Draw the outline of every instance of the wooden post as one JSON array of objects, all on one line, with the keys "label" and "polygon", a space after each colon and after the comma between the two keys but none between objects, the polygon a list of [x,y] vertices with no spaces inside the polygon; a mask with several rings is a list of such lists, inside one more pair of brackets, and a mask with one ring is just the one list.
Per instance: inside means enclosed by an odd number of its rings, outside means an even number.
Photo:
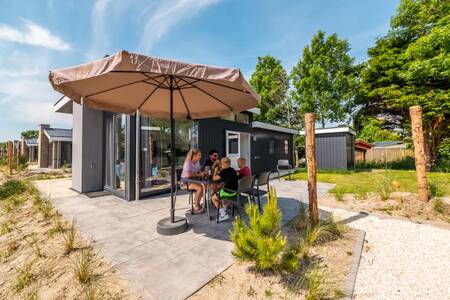
[{"label": "wooden post", "polygon": [[316,172],[315,140],[315,127],[316,117],[314,113],[305,113],[305,125],[306,147],[306,156],[307,166],[308,182],[309,204],[309,208],[311,224],[316,225],[318,222],[318,214],[317,195]]},{"label": "wooden post", "polygon": [[417,188],[420,201],[427,202],[428,200],[428,188],[426,170],[426,160],[424,142],[424,138],[422,120],[422,110],[420,106],[413,106],[409,108],[411,121],[412,133],[414,149],[417,181]]},{"label": "wooden post", "polygon": [[8,165],[9,175],[12,175],[12,169],[13,151],[13,143],[10,141],[8,141],[7,144],[7,149]]}]

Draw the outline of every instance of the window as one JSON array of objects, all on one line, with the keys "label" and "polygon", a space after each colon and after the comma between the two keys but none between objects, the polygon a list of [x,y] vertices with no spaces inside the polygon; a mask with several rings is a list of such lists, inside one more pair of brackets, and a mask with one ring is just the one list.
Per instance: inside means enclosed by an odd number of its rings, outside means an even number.
[{"label": "window", "polygon": [[285,139],[284,142],[284,151],[286,155],[289,153],[289,143],[287,139]]},{"label": "window", "polygon": [[228,154],[239,154],[239,134],[235,133],[228,133],[228,140],[227,138],[228,146]]},{"label": "window", "polygon": [[245,113],[235,113],[231,112],[229,115],[221,117],[221,119],[227,120],[229,121],[236,122],[244,124],[249,124],[249,115]]},{"label": "window", "polygon": [[235,114],[236,116],[236,122],[245,124],[249,124],[249,115],[244,113],[237,113]]},{"label": "window", "polygon": [[275,153],[275,140],[270,140],[269,143],[269,154],[272,155]]}]

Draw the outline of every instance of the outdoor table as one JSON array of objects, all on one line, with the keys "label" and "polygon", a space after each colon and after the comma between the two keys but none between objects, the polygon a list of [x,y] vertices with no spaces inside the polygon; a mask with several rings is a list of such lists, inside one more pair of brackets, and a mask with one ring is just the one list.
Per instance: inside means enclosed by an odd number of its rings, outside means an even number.
[{"label": "outdoor table", "polygon": [[181,182],[189,184],[190,183],[196,183],[202,185],[203,185],[205,191],[204,192],[204,203],[205,203],[208,216],[209,219],[211,220],[209,205],[209,201],[211,198],[211,193],[209,188],[209,185],[213,184],[216,182],[209,177],[191,177],[189,178],[181,178]]}]

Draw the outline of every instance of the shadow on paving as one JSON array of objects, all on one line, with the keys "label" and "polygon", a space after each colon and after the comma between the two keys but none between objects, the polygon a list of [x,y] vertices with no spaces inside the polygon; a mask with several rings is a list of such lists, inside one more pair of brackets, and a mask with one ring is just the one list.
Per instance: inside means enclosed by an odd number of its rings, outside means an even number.
[{"label": "shadow on paving", "polygon": [[[94,245],[99,248],[106,259],[116,266],[119,274],[130,283],[131,287],[146,299],[184,299],[192,294],[230,266],[235,261],[231,253],[234,245],[230,241],[228,231],[232,226],[233,219],[217,224],[215,220],[216,209],[211,208],[211,217],[214,219],[210,221],[206,213],[199,215],[191,215],[186,192],[180,192],[176,204],[176,215],[188,217],[190,225],[189,230],[181,234],[173,236],[162,236],[155,231],[158,220],[169,216],[170,195],[162,195],[137,201],[128,202],[112,195],[89,198],[84,195],[73,195],[51,199],[56,208],[68,219],[75,219],[78,227],[84,236],[92,240]],[[272,184],[278,190],[278,203],[282,213],[282,225],[286,224],[298,214],[301,201],[307,201],[307,184],[300,182],[294,183],[274,180]],[[331,185],[320,185],[319,197],[329,189]],[[261,201],[263,206],[267,197],[262,197]],[[328,212],[321,211],[322,216]],[[243,218],[247,220],[243,213]]]}]

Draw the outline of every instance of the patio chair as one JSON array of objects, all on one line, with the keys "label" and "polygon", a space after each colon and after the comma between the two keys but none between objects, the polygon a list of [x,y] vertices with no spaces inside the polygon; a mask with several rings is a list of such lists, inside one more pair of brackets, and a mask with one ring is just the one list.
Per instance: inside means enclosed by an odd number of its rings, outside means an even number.
[{"label": "patio chair", "polygon": [[[177,193],[180,185],[181,183],[181,179],[182,169],[177,169],[176,172],[176,179],[177,183],[175,189],[175,203],[176,201]],[[189,188],[189,184],[186,184],[188,193],[189,193],[189,203],[191,206],[191,214],[193,214],[193,203],[194,195],[195,191],[190,189]]]},{"label": "patio chair", "polygon": [[[219,205],[218,210],[222,207],[222,201],[229,202],[231,203],[232,207],[232,215],[234,218],[234,210],[236,206],[238,213],[239,216],[240,214],[241,198],[246,197],[242,195],[246,192],[247,192],[253,188],[255,177],[254,175],[250,175],[252,176],[248,176],[241,178],[238,182],[238,187],[236,191],[229,189],[223,189],[226,191],[232,193],[237,193],[235,194],[237,195],[232,198],[220,198],[219,196]],[[216,219],[217,223],[219,223],[219,211],[217,212]],[[247,198],[252,197],[247,195]]]},{"label": "patio chair", "polygon": [[277,167],[278,174],[278,178],[280,178],[280,171],[288,171],[289,179],[290,179],[292,169],[292,165],[290,165],[289,160],[283,159],[282,160],[278,160]]},{"label": "patio chair", "polygon": [[[260,174],[255,182],[254,187],[250,190],[244,193],[251,197],[252,200],[253,198],[253,201],[256,197],[258,201],[258,206],[261,213],[262,211],[260,197],[265,195],[268,193],[269,189],[269,182],[271,171],[265,171],[267,172],[263,172]],[[266,186],[267,190],[263,190],[259,188],[264,186]]]}]

